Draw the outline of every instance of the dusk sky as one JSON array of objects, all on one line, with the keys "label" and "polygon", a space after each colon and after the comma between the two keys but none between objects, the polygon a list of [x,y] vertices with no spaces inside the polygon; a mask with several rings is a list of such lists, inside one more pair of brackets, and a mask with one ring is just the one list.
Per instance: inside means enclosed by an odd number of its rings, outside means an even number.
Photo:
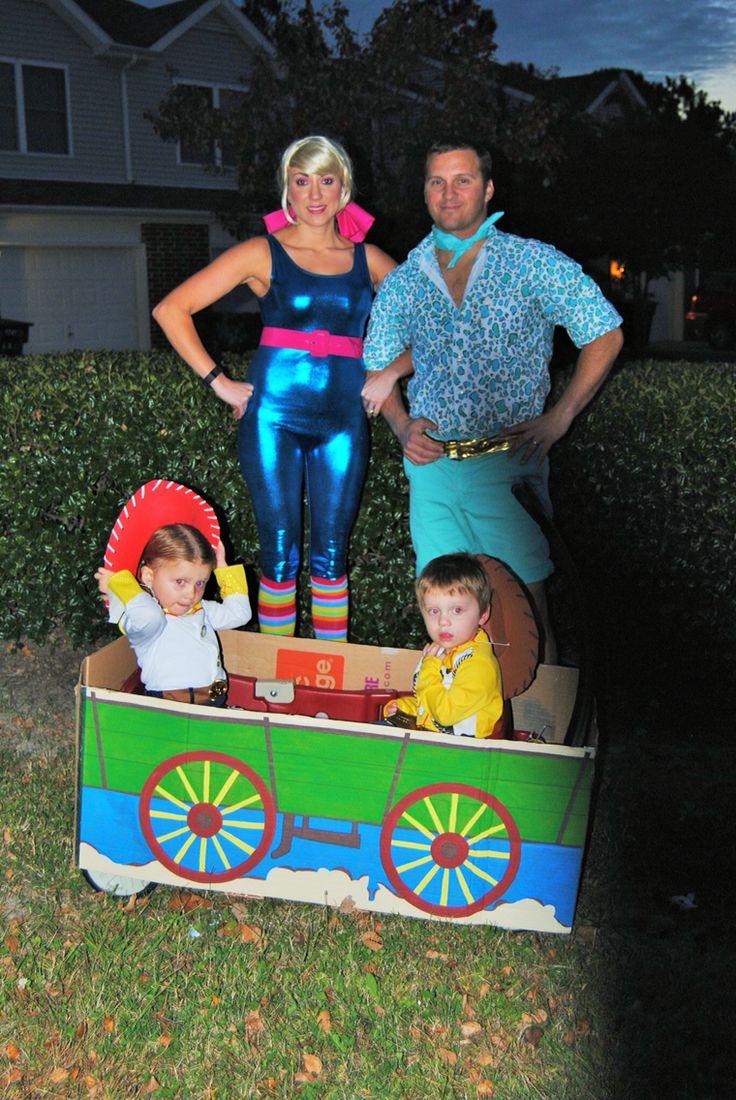
[{"label": "dusk sky", "polygon": [[[636,69],[652,80],[685,74],[727,109],[736,111],[736,0],[637,0],[497,0],[482,5],[493,9],[498,25],[496,37],[498,61],[531,62],[543,70],[557,68],[561,75],[571,75],[605,67]],[[354,29],[362,34],[369,30],[378,14],[386,5],[384,0],[345,0]],[[164,0],[138,0],[148,6],[156,6]]]}]

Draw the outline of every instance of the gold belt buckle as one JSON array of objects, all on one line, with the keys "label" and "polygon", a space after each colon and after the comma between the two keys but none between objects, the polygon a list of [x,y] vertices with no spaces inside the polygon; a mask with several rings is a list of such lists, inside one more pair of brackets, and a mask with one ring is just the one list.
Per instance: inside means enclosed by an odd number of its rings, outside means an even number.
[{"label": "gold belt buckle", "polygon": [[215,701],[223,697],[227,694],[228,685],[225,679],[215,680],[209,687],[208,696],[210,701]]},{"label": "gold belt buckle", "polygon": [[445,453],[447,457],[457,460],[508,450],[511,443],[508,439],[489,437],[465,440],[452,440],[444,441]]}]

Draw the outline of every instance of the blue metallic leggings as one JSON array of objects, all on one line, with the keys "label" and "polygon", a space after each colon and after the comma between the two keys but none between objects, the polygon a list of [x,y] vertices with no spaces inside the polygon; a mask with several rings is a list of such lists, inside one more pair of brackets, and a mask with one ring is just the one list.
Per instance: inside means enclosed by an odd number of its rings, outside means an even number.
[{"label": "blue metallic leggings", "polygon": [[[238,429],[238,447],[240,466],[251,496],[259,533],[261,573],[278,583],[297,577],[301,548],[303,492],[306,487],[309,513],[310,549],[310,575],[334,580],[345,575],[349,534],[357,511],[368,458],[368,430],[358,391],[346,401],[345,394],[336,393],[329,402],[297,384],[281,394],[260,390],[255,378],[256,391]],[[353,371],[358,364],[358,379],[362,380],[362,360],[354,360]]]}]

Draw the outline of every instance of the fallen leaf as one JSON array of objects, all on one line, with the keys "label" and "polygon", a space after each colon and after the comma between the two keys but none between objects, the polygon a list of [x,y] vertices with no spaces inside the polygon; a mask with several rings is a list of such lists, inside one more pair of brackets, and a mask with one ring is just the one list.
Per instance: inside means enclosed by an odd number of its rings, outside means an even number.
[{"label": "fallen leaf", "polygon": [[0,1078],[0,1086],[4,1086],[14,1084],[20,1082],[23,1078],[23,1071],[14,1067],[4,1076]]},{"label": "fallen leaf", "polygon": [[53,1070],[49,1076],[49,1081],[53,1084],[58,1084],[66,1080],[69,1075],[67,1070],[63,1067],[58,1067]]},{"label": "fallen leaf", "polygon": [[256,1009],[248,1013],[244,1019],[244,1030],[246,1035],[251,1037],[265,1032],[265,1025],[261,1017],[260,1012]]},{"label": "fallen leaf", "polygon": [[4,825],[3,832],[3,840],[5,844],[10,845],[12,842],[12,834],[10,828]]},{"label": "fallen leaf", "polygon": [[430,949],[425,952],[425,957],[429,959],[439,959],[445,962],[449,961],[449,956],[438,951],[433,949]]},{"label": "fallen leaf", "polygon": [[539,1024],[539,1025],[548,1023],[548,1014],[546,1010],[540,1007],[532,1013],[522,1013],[521,1020],[522,1025]]},{"label": "fallen leaf", "polygon": [[329,1012],[327,1009],[323,1009],[318,1013],[317,1022],[320,1029],[325,1033],[331,1031],[331,1017]]},{"label": "fallen leaf", "polygon": [[82,1039],[87,1032],[88,1026],[86,1020],[81,1020],[77,1025],[75,1029],[75,1037],[78,1039]]},{"label": "fallen leaf", "polygon": [[302,1061],[305,1071],[313,1077],[319,1076],[322,1072],[323,1069],[321,1059],[316,1055],[308,1053],[302,1053]]},{"label": "fallen leaf", "polygon": [[498,1059],[488,1051],[481,1051],[475,1058],[477,1065],[484,1068],[490,1066],[495,1068],[498,1064]]},{"label": "fallen leaf", "polygon": [[478,1037],[482,1032],[482,1028],[480,1024],[474,1021],[469,1021],[461,1024],[461,1033],[464,1038],[473,1039]]},{"label": "fallen leaf", "polygon": [[102,1025],[103,1031],[110,1033],[115,1030],[115,1023],[113,1017],[107,1016],[103,1018]]},{"label": "fallen leaf", "polygon": [[173,1037],[169,1034],[163,1034],[158,1036],[158,1043],[165,1048],[168,1048],[172,1041],[173,1041]]},{"label": "fallen leaf", "polygon": [[141,1090],[141,1094],[150,1094],[158,1091],[161,1086],[155,1077],[151,1075],[146,1083]]},{"label": "fallen leaf", "polygon": [[491,991],[491,985],[486,981],[482,981],[479,987],[478,993],[479,997],[483,998],[488,995]]},{"label": "fallen leaf", "polygon": [[349,914],[354,912],[356,908],[354,900],[350,896],[343,899],[338,908],[341,913]]},{"label": "fallen leaf", "polygon": [[237,922],[243,920],[249,915],[247,905],[241,902],[237,902],[230,906],[230,912]]},{"label": "fallen leaf", "polygon": [[378,951],[382,949],[383,943],[379,935],[373,930],[369,930],[361,934],[360,939],[363,944],[371,950]]},{"label": "fallen leaf", "polygon": [[262,929],[260,927],[243,922],[239,922],[237,926],[238,935],[241,942],[248,943],[256,943],[261,941],[263,937]]},{"label": "fallen leaf", "polygon": [[13,1042],[9,1042],[5,1047],[5,1054],[10,1061],[17,1061],[20,1057],[20,1048]]},{"label": "fallen leaf", "polygon": [[596,927],[587,925],[581,925],[575,927],[575,934],[577,938],[586,943],[590,943],[594,942],[597,936],[598,930]]},{"label": "fallen leaf", "polygon": [[585,1035],[589,1033],[590,1029],[590,1025],[589,1021],[585,1018],[581,1018],[576,1021],[576,1031],[578,1035]]},{"label": "fallen leaf", "polygon": [[527,1044],[535,1049],[539,1046],[544,1033],[544,1029],[536,1025],[528,1025],[523,1028],[519,1037],[519,1041]]},{"label": "fallen leaf", "polygon": [[446,1048],[440,1047],[437,1052],[440,1059],[448,1065],[456,1065],[459,1056],[453,1051]]},{"label": "fallen leaf", "polygon": [[476,1086],[476,1095],[479,1097],[495,1097],[495,1088],[493,1082],[488,1079],[481,1079]]},{"label": "fallen leaf", "polygon": [[179,890],[173,892],[168,901],[168,909],[183,912],[191,912],[198,909],[209,908],[214,904],[210,899],[191,891]]}]

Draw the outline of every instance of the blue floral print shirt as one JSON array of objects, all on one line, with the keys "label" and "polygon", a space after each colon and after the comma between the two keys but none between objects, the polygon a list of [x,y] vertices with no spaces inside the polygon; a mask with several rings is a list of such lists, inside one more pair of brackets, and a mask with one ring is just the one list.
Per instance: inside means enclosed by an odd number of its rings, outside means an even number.
[{"label": "blue floral print shirt", "polygon": [[488,436],[541,413],[550,387],[549,369],[555,325],[563,325],[578,348],[620,325],[622,319],[578,264],[548,244],[500,232],[494,226],[476,257],[460,309],[453,302],[442,275],[431,236],[424,239],[401,264],[383,279],[372,308],[364,352],[367,370],[379,370],[410,346],[415,371],[407,386],[411,417],[428,417],[439,426],[431,434],[443,439]]}]

